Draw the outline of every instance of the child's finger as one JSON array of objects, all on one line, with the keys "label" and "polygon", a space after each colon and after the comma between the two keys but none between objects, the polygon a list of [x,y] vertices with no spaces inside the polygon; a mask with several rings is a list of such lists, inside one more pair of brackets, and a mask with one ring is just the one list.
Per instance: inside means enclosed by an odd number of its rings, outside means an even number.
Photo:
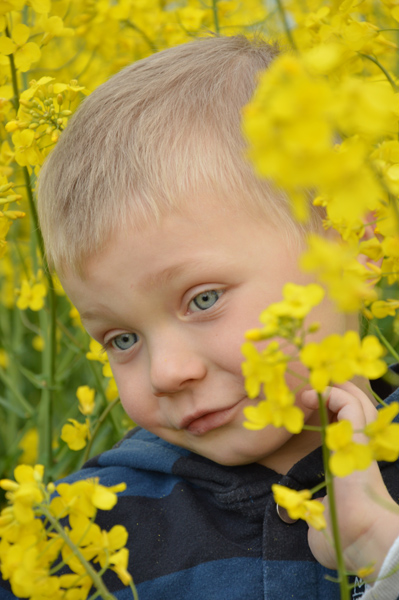
[{"label": "child's finger", "polygon": [[[348,381],[347,383],[341,385],[327,388],[322,396],[327,397],[327,406],[334,419],[341,420],[345,419],[350,421],[355,429],[363,429],[367,423],[374,421],[377,415],[376,410],[371,401],[358,387]],[[318,399],[317,394],[313,389],[302,392],[301,399],[303,406],[314,410],[318,408]]]},{"label": "child's finger", "polygon": [[327,405],[330,411],[337,415],[338,420],[346,419],[350,420],[354,425],[359,420],[365,419],[365,425],[375,420],[377,416],[377,411],[370,398],[359,388],[351,382],[346,383],[332,387],[327,400]]}]

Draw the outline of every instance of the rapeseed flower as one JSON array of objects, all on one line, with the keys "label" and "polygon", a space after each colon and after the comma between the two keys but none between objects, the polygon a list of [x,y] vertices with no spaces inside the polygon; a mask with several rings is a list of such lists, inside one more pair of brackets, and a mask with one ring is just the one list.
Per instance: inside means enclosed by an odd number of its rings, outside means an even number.
[{"label": "rapeseed flower", "polygon": [[278,342],[272,342],[263,350],[260,353],[251,342],[245,342],[240,349],[247,360],[242,365],[242,371],[245,378],[245,388],[249,398],[255,398],[260,394],[261,385],[267,383],[271,385],[280,381],[283,376],[286,369],[287,358],[281,350]]},{"label": "rapeseed flower", "polygon": [[300,352],[301,361],[310,369],[310,383],[316,391],[323,392],[329,383],[341,384],[349,380],[355,375],[361,375],[370,379],[375,379],[382,376],[387,370],[386,363],[381,360],[385,350],[374,336],[367,336],[361,341],[358,333],[354,331],[348,331],[342,336],[335,334],[326,337],[319,343],[313,342],[306,344]]},{"label": "rapeseed flower", "polygon": [[44,470],[40,464],[34,467],[26,465],[18,465],[14,471],[15,481],[4,479],[0,480],[0,487],[5,490],[7,499],[12,502],[14,518],[20,523],[24,524],[34,520],[34,506],[38,504],[43,500],[44,496],[41,484]]},{"label": "rapeseed flower", "polygon": [[72,419],[68,419],[69,423],[64,425],[61,432],[61,439],[66,442],[69,448],[76,451],[83,449],[86,445],[89,438],[90,440],[90,432],[89,423],[87,419],[85,423],[81,423],[76,420],[71,418]]},{"label": "rapeseed flower", "polygon": [[109,487],[101,486],[98,479],[79,481],[72,484],[61,483],[57,487],[58,496],[52,499],[50,507],[52,514],[58,518],[63,518],[66,513],[75,514],[82,514],[91,519],[95,514],[97,509],[106,510],[111,510],[117,502],[117,498],[116,493],[125,490],[126,484],[122,483]]},{"label": "rapeseed flower", "polygon": [[21,284],[21,288],[19,291],[19,296],[16,305],[21,310],[25,310],[28,308],[34,311],[39,311],[43,308],[45,300],[44,300],[47,293],[46,287],[42,282],[34,283],[29,283],[27,279],[23,279]]},{"label": "rapeseed flower", "polygon": [[296,434],[302,430],[304,422],[304,415],[301,409],[294,405],[294,398],[287,389],[285,397],[281,396],[274,399],[261,400],[255,408],[251,406],[244,408],[243,412],[246,419],[243,424],[246,429],[253,430],[259,430],[271,425],[277,428],[283,427],[291,433]]},{"label": "rapeseed flower", "polygon": [[7,36],[0,37],[0,54],[8,55],[13,54],[14,56],[15,66],[19,71],[24,72],[28,71],[31,67],[31,65],[39,60],[41,56],[41,52],[39,47],[36,43],[28,41],[31,33],[29,27],[21,23],[19,23],[13,27],[11,34],[11,38]]},{"label": "rapeseed flower", "polygon": [[336,423],[333,423],[327,426],[326,435],[326,444],[329,449],[333,451],[329,461],[331,472],[338,477],[344,477],[356,470],[364,470],[369,467],[373,459],[373,455],[370,447],[366,444],[360,444],[353,441],[353,428],[351,423],[345,419]]},{"label": "rapeseed flower", "polygon": [[292,519],[303,519],[311,526],[318,530],[326,529],[326,521],[323,513],[325,509],[324,505],[319,500],[311,500],[311,494],[309,490],[305,490],[297,491],[278,484],[272,484],[272,490],[276,504],[285,508]]},{"label": "rapeseed flower", "polygon": [[86,385],[84,386],[79,386],[77,390],[76,395],[79,401],[79,409],[82,414],[86,416],[90,415],[93,413],[95,406],[95,390]]},{"label": "rapeseed flower", "polygon": [[393,419],[399,414],[399,402],[394,402],[388,406],[379,409],[377,419],[365,427],[365,433],[369,438],[369,445],[376,460],[396,461],[399,456],[399,423],[392,423]]}]

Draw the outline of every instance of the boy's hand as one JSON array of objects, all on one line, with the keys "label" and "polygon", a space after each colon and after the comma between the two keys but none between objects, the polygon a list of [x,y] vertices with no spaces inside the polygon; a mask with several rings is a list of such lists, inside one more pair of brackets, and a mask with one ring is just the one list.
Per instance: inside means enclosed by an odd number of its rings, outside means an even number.
[{"label": "boy's hand", "polygon": [[[369,579],[375,579],[389,549],[399,534],[399,513],[386,509],[386,502],[398,511],[398,507],[389,494],[384,483],[376,461],[365,471],[357,471],[344,478],[334,477],[334,485],[340,533],[346,566],[349,571],[357,572],[361,568],[374,563],[374,571]],[[361,430],[369,423],[376,419],[378,413],[369,398],[355,385],[350,382],[330,389],[327,404],[330,414],[331,421],[349,420],[352,424],[354,431]],[[333,538],[328,524],[328,533],[310,528],[308,535],[309,546],[316,559],[325,566],[332,569],[336,568],[335,552],[328,538]],[[305,407],[312,409],[318,409],[318,395],[312,390],[303,392],[301,400]],[[368,439],[364,434],[356,433],[353,438],[357,443],[367,443]],[[327,496],[322,500],[326,508],[326,518],[329,525],[329,513]],[[381,502],[371,497],[370,490],[382,500]]]}]

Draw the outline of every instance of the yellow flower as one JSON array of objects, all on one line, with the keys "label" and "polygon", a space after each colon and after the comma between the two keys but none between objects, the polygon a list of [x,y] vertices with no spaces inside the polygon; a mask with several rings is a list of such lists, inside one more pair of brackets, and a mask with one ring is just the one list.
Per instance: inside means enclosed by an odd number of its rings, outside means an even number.
[{"label": "yellow flower", "polygon": [[20,310],[25,310],[29,308],[34,311],[38,311],[42,309],[44,305],[44,299],[46,295],[47,291],[45,285],[41,283],[35,283],[31,286],[26,279],[23,279],[19,293],[20,294],[16,304]]},{"label": "yellow flower", "polygon": [[65,514],[69,513],[78,515],[82,514],[86,516],[90,519],[95,515],[97,509],[106,510],[111,510],[117,502],[117,497],[115,493],[126,490],[126,484],[122,483],[109,487],[102,486],[99,482],[98,477],[93,479],[78,481],[72,484],[61,483],[57,486],[56,491],[60,495],[52,499],[50,508],[52,513],[58,518],[62,518]]},{"label": "yellow flower", "polygon": [[32,7],[34,11],[40,14],[50,12],[51,8],[51,0],[28,0],[26,3]]},{"label": "yellow flower", "polygon": [[388,284],[390,285],[396,282],[399,278],[399,235],[386,237],[383,241],[382,244],[385,256],[382,266],[382,274],[387,277]]},{"label": "yellow flower", "polygon": [[322,287],[317,284],[311,284],[304,286],[288,283],[283,288],[283,300],[269,305],[260,315],[260,320],[264,326],[259,329],[254,329],[246,332],[245,336],[247,340],[257,341],[268,339],[277,335],[292,340],[295,336],[298,329],[302,326],[304,318],[308,315],[312,308],[321,302],[325,293]]},{"label": "yellow flower", "polygon": [[76,451],[80,450],[86,446],[88,438],[90,440],[90,433],[89,424],[86,419],[86,423],[80,423],[74,419],[67,419],[72,424],[65,424],[62,429],[61,435],[61,439],[66,442],[69,448]]},{"label": "yellow flower", "polygon": [[16,520],[22,524],[27,523],[35,518],[33,507],[44,499],[43,492],[41,487],[44,469],[42,465],[37,465],[34,467],[27,465],[18,465],[14,472],[15,482],[11,480],[5,479],[0,480],[0,487],[7,491],[6,497],[13,503],[13,513]]},{"label": "yellow flower", "polygon": [[352,357],[346,353],[346,349],[341,335],[333,334],[324,339],[321,343],[312,342],[304,346],[300,353],[300,359],[310,370],[310,382],[313,388],[319,392],[323,392],[329,383],[343,383],[352,377],[354,373],[354,365]]},{"label": "yellow flower", "polygon": [[76,395],[79,401],[79,409],[82,414],[86,416],[92,414],[94,410],[95,406],[95,390],[86,385],[84,386],[80,386],[77,390]]},{"label": "yellow flower", "polygon": [[41,52],[39,47],[35,42],[28,42],[30,34],[30,28],[21,23],[16,25],[11,32],[11,38],[4,36],[0,39],[0,53],[5,55],[14,54],[15,67],[21,72],[25,72],[29,70],[32,63],[37,62],[41,56]]},{"label": "yellow flower", "polygon": [[368,424],[365,428],[365,433],[370,439],[369,445],[373,453],[376,460],[396,461],[399,456],[399,423],[392,423],[392,421],[399,412],[399,402],[393,402],[389,406],[379,409],[377,419],[372,423]]},{"label": "yellow flower", "polygon": [[283,427],[291,433],[296,434],[302,430],[304,421],[304,415],[301,409],[293,404],[294,400],[287,391],[288,401],[280,397],[278,400],[266,400],[260,401],[256,407],[251,406],[244,408],[243,412],[247,420],[242,424],[246,429],[253,430],[260,430],[271,424],[276,428]]},{"label": "yellow flower", "polygon": [[39,150],[35,142],[35,134],[33,130],[29,129],[25,129],[22,131],[16,131],[12,136],[12,140],[15,147],[15,159],[20,166],[37,165],[43,161]]},{"label": "yellow flower", "polygon": [[102,370],[104,377],[112,377],[112,372],[107,354],[104,350],[101,344],[96,341],[97,340],[91,339],[89,347],[89,352],[85,353],[88,360],[99,361],[104,365]]},{"label": "yellow flower", "polygon": [[280,350],[278,342],[271,342],[261,353],[256,349],[253,344],[249,342],[245,342],[240,349],[247,360],[242,365],[242,371],[245,378],[245,388],[250,399],[259,396],[261,384],[276,381],[282,377],[285,371],[287,358]]},{"label": "yellow flower", "polygon": [[335,334],[328,336],[319,343],[313,342],[304,346],[300,353],[301,360],[310,370],[310,383],[316,391],[323,392],[329,383],[335,383],[339,384],[349,380],[355,375],[361,375],[371,379],[375,379],[383,375],[387,369],[386,363],[379,358],[384,354],[384,349],[374,336],[366,336],[361,342],[357,332],[349,331],[342,336]]},{"label": "yellow flower", "polygon": [[373,302],[370,308],[373,316],[380,319],[384,318],[389,315],[390,316],[395,316],[396,312],[399,307],[399,301],[394,299],[389,299],[385,301],[381,300]]},{"label": "yellow flower", "polygon": [[330,458],[330,468],[332,473],[339,477],[344,477],[356,470],[364,470],[369,467],[373,459],[373,455],[369,446],[365,444],[359,444],[352,441],[353,433],[352,425],[349,421],[344,420],[331,424],[327,427],[326,436],[326,444],[328,448],[334,452]]},{"label": "yellow flower", "polygon": [[19,463],[26,464],[34,465],[36,463],[38,455],[39,439],[38,431],[36,427],[32,427],[24,435],[18,445],[18,447],[23,451],[18,460]]},{"label": "yellow flower", "polygon": [[375,565],[374,563],[365,567],[360,568],[356,573],[359,578],[364,579],[369,576],[375,572]]},{"label": "yellow flower", "polygon": [[280,302],[272,304],[261,315],[260,319],[262,323],[262,315],[269,312],[279,317],[286,317],[294,319],[301,320],[308,315],[312,308],[318,305],[322,300],[325,293],[322,287],[317,284],[310,284],[305,286],[288,283],[283,286],[283,296],[284,300]]},{"label": "yellow flower", "polygon": [[357,332],[348,332],[345,337],[349,342],[351,339],[351,347],[356,359],[355,373],[365,377],[368,379],[376,379],[385,374],[388,368],[386,364],[381,358],[385,353],[385,349],[374,335],[366,336],[360,341]]},{"label": "yellow flower", "polygon": [[43,337],[40,335],[36,336],[32,339],[32,345],[35,350],[39,352],[42,352],[45,346],[45,342]]},{"label": "yellow flower", "polygon": [[69,313],[69,315],[71,319],[74,326],[83,329],[83,327],[82,322],[78,311],[73,305]]},{"label": "yellow flower", "polygon": [[296,491],[278,484],[272,484],[272,490],[276,504],[285,508],[292,519],[303,519],[311,526],[318,530],[326,529],[326,522],[323,513],[325,509],[323,504],[316,500],[311,500],[311,494],[309,490]]},{"label": "yellow flower", "polygon": [[128,564],[129,552],[127,548],[122,548],[122,549],[110,556],[110,560],[111,568],[117,575],[123,584],[126,586],[132,581],[132,576],[127,572]]},{"label": "yellow flower", "polygon": [[[364,80],[358,77],[348,77],[342,81],[337,100],[337,122],[339,130],[347,136],[357,133],[372,139],[380,139],[385,136],[394,135],[397,128],[397,96],[386,79],[380,82]],[[358,22],[355,26],[361,26]]]},{"label": "yellow flower", "polygon": [[107,389],[106,387],[105,393],[106,397],[109,402],[111,402],[115,400],[119,397],[119,392],[116,383],[115,378],[111,377],[108,382]]},{"label": "yellow flower", "polygon": [[41,43],[43,46],[47,44],[55,37],[73,36],[75,32],[70,28],[65,28],[63,20],[58,16],[54,16],[48,17],[44,14],[40,21],[40,23],[43,29],[44,33]]},{"label": "yellow flower", "polygon": [[339,309],[345,312],[354,312],[359,310],[364,302],[377,300],[377,295],[372,286],[376,279],[376,274],[359,263],[356,259],[358,248],[353,245],[335,242],[316,235],[310,235],[308,239],[308,250],[303,253],[300,259],[300,264],[304,271],[316,273],[320,281],[327,286],[329,295],[336,303]]}]

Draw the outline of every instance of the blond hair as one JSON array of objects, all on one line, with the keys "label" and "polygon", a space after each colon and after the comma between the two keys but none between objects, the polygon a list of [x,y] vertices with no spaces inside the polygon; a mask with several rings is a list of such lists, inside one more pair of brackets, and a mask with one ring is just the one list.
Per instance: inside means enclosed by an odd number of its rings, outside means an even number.
[{"label": "blond hair", "polygon": [[140,227],[146,222],[157,221],[162,215],[185,202],[198,201],[205,195],[231,203],[236,210],[261,210],[273,224],[285,223],[293,235],[297,228],[290,214],[287,198],[271,189],[270,183],[257,177],[244,155],[245,145],[240,126],[242,108],[250,99],[256,85],[257,74],[268,66],[278,52],[277,48],[256,37],[250,40],[242,36],[210,37],[159,52],[124,69],[98,88],[83,102],[41,170],[38,188],[38,209],[49,263],[61,270],[66,267],[79,272],[85,259],[102,249],[114,232],[124,224]]}]

